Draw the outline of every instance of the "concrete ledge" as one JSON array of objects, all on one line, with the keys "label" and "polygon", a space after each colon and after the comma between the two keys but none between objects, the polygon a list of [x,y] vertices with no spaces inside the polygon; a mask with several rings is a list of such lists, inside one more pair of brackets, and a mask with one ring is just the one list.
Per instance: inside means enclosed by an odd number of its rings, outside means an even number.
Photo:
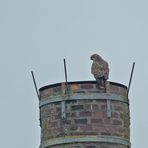
[{"label": "concrete ledge", "polygon": [[71,95],[58,95],[47,98],[45,99],[47,100],[41,100],[39,103],[39,107],[41,107],[48,104],[58,102],[69,100],[92,100],[90,99],[95,100],[95,99],[98,100],[109,100],[120,101],[128,104],[128,99],[123,96],[117,95],[117,94],[101,93],[75,93]]},{"label": "concrete ledge", "polygon": [[40,148],[47,148],[51,146],[66,144],[75,143],[91,142],[100,143],[105,143],[118,144],[128,146],[130,147],[131,144],[130,143],[127,139],[117,138],[119,137],[107,136],[84,136],[86,137],[82,136],[84,137],[80,136],[64,136],[66,137],[57,138],[46,141],[41,144]]}]

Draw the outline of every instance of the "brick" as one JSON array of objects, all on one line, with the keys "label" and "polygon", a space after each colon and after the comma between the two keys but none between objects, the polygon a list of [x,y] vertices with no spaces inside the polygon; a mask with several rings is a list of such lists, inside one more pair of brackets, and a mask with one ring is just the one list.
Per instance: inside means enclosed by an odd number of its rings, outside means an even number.
[{"label": "brick", "polygon": [[104,131],[104,129],[103,125],[101,126],[97,124],[93,124],[92,129],[93,127],[93,131],[97,131],[95,132],[99,133]]},{"label": "brick", "polygon": [[71,107],[73,111],[74,110],[80,110],[84,108],[84,106],[82,105],[75,105]]},{"label": "brick", "polygon": [[103,111],[107,109],[106,105],[101,105],[101,110],[103,110]]},{"label": "brick", "polygon": [[124,134],[124,138],[129,139],[130,139],[130,133],[128,127],[126,130],[125,128]]},{"label": "brick", "polygon": [[111,147],[105,144],[104,143],[104,147],[103,145],[99,147],[102,148],[117,148],[113,146],[111,146]]},{"label": "brick", "polygon": [[129,128],[130,124],[130,122],[131,121],[128,120],[124,121],[124,125],[123,123],[124,127]]},{"label": "brick", "polygon": [[102,119],[91,119],[91,122],[92,124],[97,123],[102,124],[103,123]]},{"label": "brick", "polygon": [[92,89],[93,88],[93,84],[81,84],[81,88],[84,89]]},{"label": "brick", "polygon": [[113,136],[114,133],[118,133],[118,128],[115,126],[109,126],[105,128],[105,132],[108,132],[112,134]]},{"label": "brick", "polygon": [[74,111],[71,115],[71,117],[77,117],[77,113],[75,112]]},{"label": "brick", "polygon": [[89,117],[93,114],[91,112],[87,111],[81,111],[83,112],[79,112],[79,116],[82,117]]},{"label": "brick", "polygon": [[64,124],[71,125],[71,120],[66,120],[65,119]]},{"label": "brick", "polygon": [[78,128],[78,126],[76,125],[71,125],[69,129],[74,131],[75,130],[79,129]]},{"label": "brick", "polygon": [[118,87],[113,85],[112,86],[108,88],[108,92],[113,93],[117,93],[118,91]]},{"label": "brick", "polygon": [[81,128],[78,130],[87,131],[91,131],[92,129],[92,125],[84,125],[79,127]]},{"label": "brick", "polygon": [[105,117],[107,115],[103,112],[93,112],[92,115],[94,117],[99,117],[97,118]]},{"label": "brick", "polygon": [[79,90],[79,86],[77,85],[71,85],[70,88],[70,90],[75,91]]},{"label": "brick", "polygon": [[78,131],[76,132],[71,133],[73,134],[71,135],[76,136],[87,135],[85,136],[90,135],[97,135],[97,132],[93,132],[92,130],[92,132],[84,131]]},{"label": "brick", "polygon": [[119,89],[119,93],[124,96],[127,96],[127,90],[124,88],[120,87]]},{"label": "brick", "polygon": [[87,124],[87,119],[76,119],[74,120],[76,124]]},{"label": "brick", "polygon": [[101,136],[102,135],[108,136],[112,134],[111,133],[105,132],[101,132]]},{"label": "brick", "polygon": [[120,117],[123,121],[125,118],[124,115],[125,117],[124,113],[120,113]]},{"label": "brick", "polygon": [[119,128],[118,131],[120,133],[124,133],[125,131],[125,129],[123,128]]},{"label": "brick", "polygon": [[53,93],[53,90],[51,89],[47,89],[45,90],[40,92],[41,98],[42,100],[42,98],[46,98],[47,97]]},{"label": "brick", "polygon": [[57,127],[57,122],[52,122],[51,125],[53,128],[56,127]]},{"label": "brick", "polygon": [[55,120],[57,120],[61,118],[61,113],[60,113],[56,115],[55,116]]},{"label": "brick", "polygon": [[81,146],[73,146],[70,148],[81,148]]},{"label": "brick", "polygon": [[98,104],[92,104],[92,110],[99,110],[99,108]]},{"label": "brick", "polygon": [[61,111],[61,107],[56,107],[56,112],[60,112]]},{"label": "brick", "polygon": [[111,119],[109,118],[107,118],[103,120],[104,124],[108,124],[107,125],[111,124]]},{"label": "brick", "polygon": [[84,148],[98,148],[95,146],[87,146]]},{"label": "brick", "polygon": [[53,87],[53,92],[57,92],[61,91],[61,86],[56,86],[58,87]]},{"label": "brick", "polygon": [[122,122],[119,120],[115,120],[117,119],[113,120],[113,123],[111,124],[116,125],[122,125]]},{"label": "brick", "polygon": [[91,110],[91,104],[85,104],[84,109],[87,110]]},{"label": "brick", "polygon": [[115,118],[119,118],[119,113],[117,112],[112,112],[112,117]]},{"label": "brick", "polygon": [[70,113],[66,113],[66,116],[67,118],[72,116],[71,115]]},{"label": "brick", "polygon": [[114,110],[118,111],[122,111],[123,110],[122,106],[118,105],[116,106],[114,106]]}]

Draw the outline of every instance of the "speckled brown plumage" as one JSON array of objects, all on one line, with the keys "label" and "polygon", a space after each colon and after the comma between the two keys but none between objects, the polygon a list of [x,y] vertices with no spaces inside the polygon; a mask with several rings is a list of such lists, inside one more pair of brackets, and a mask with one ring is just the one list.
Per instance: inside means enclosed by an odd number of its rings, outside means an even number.
[{"label": "speckled brown plumage", "polygon": [[98,55],[97,54],[93,54],[91,57],[91,61],[92,59],[93,61],[91,68],[91,72],[94,76],[96,80],[97,81],[99,86],[104,87],[105,87],[106,83],[105,85],[107,78],[108,80],[109,74],[109,70],[108,63],[104,60]]}]

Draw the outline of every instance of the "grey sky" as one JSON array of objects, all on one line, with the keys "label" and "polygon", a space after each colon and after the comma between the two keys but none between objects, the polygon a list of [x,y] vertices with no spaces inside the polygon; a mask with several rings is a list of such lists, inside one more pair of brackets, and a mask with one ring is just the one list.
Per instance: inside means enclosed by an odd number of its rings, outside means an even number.
[{"label": "grey sky", "polygon": [[147,148],[147,141],[148,119],[146,115],[148,111],[148,100],[146,95],[148,86],[147,80],[148,72],[147,66],[148,62],[148,40],[148,8],[147,10],[148,3],[146,0],[4,0],[0,0],[0,65],[1,69],[0,84],[0,96],[1,100],[0,107],[0,148],[38,148],[40,141],[40,130],[38,118],[38,100],[36,96],[31,76],[30,71],[34,70],[38,86],[41,87],[45,85],[64,81],[63,58],[67,59],[68,77],[68,81],[89,80],[95,80],[90,72],[91,61],[88,59],[92,53],[99,53],[105,60],[109,62],[110,70],[110,76],[109,80],[125,84],[128,84],[131,69],[133,60],[136,64],[130,94],[131,128],[131,136],[132,148]]}]

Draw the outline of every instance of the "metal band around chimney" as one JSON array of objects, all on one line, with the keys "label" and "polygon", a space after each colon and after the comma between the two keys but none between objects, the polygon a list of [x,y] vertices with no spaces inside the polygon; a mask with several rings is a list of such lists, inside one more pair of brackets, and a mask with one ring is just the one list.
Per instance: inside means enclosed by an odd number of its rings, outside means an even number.
[{"label": "metal band around chimney", "polygon": [[97,99],[95,100],[100,100],[98,99],[103,100],[103,99],[105,100],[109,100],[120,101],[128,104],[128,99],[123,96],[117,95],[117,94],[101,93],[75,93],[73,94],[68,95],[70,96],[62,95],[54,95],[44,99],[44,98],[41,99],[39,105],[41,107],[48,104],[58,102],[69,100],[92,100],[90,99],[94,100]]},{"label": "metal band around chimney", "polygon": [[100,143],[109,143],[116,144],[125,145],[129,147],[130,148],[131,146],[129,145],[131,145],[129,141],[128,140],[116,137],[108,136],[84,136],[86,137],[78,136],[64,136],[66,137],[51,139],[52,140],[48,140],[42,143],[43,144],[39,147],[42,148],[47,148],[51,146],[60,145],[66,144],[77,143],[91,142]]}]

